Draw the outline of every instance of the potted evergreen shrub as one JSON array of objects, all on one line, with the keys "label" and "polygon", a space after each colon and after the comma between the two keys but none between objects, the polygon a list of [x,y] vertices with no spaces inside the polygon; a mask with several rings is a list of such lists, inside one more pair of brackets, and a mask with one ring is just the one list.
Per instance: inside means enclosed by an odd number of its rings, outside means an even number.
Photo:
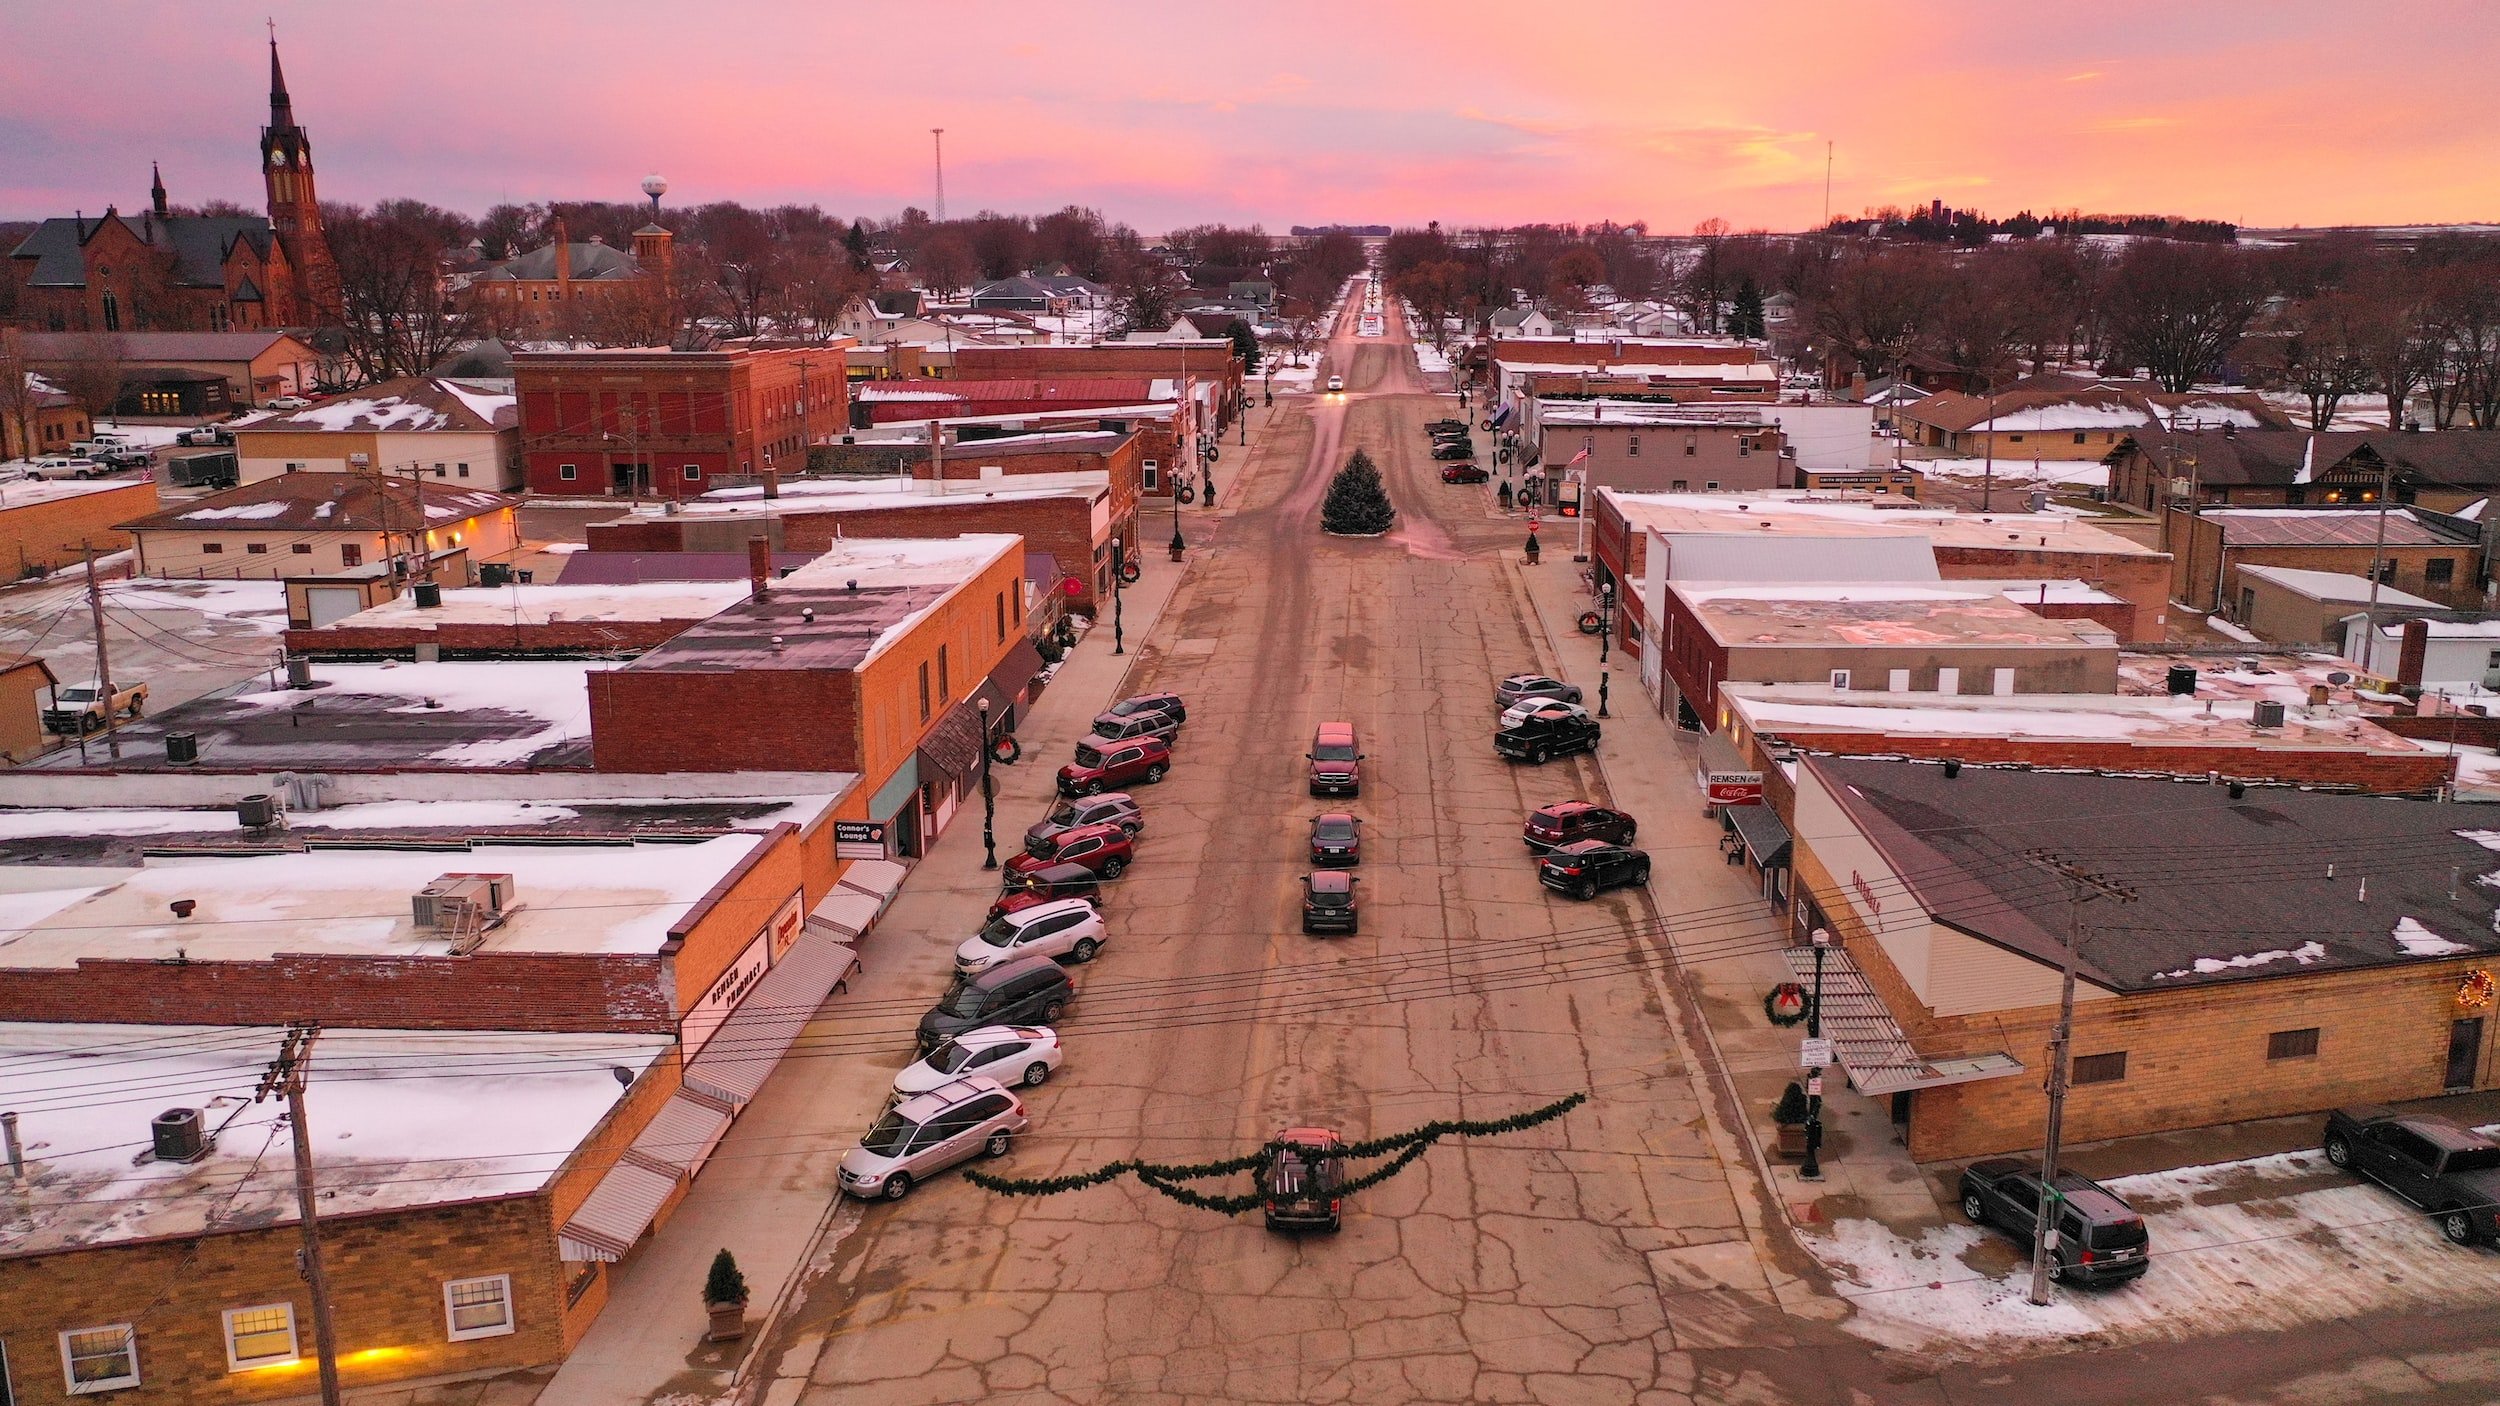
[{"label": "potted evergreen shrub", "polygon": [[1806,1150],[1806,1123],[1809,1112],[1808,1100],[1801,1083],[1790,1081],[1771,1112],[1778,1133],[1777,1150],[1785,1158],[1798,1159],[1803,1157]]},{"label": "potted evergreen shrub", "polygon": [[748,1286],[730,1250],[721,1248],[712,1262],[702,1291],[709,1318],[706,1341],[730,1341],[743,1336],[745,1311],[750,1295]]}]

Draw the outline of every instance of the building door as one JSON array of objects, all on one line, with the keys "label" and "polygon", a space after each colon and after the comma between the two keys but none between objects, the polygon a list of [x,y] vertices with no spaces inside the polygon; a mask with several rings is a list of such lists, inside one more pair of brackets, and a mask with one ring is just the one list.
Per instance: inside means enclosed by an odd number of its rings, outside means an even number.
[{"label": "building door", "polygon": [[643,466],[632,462],[614,462],[611,466],[611,495],[640,496],[648,492],[647,474]]},{"label": "building door", "polygon": [[2482,1017],[2455,1020],[2452,1025],[2444,1087],[2451,1092],[2474,1087],[2478,1072],[2484,1025]]}]

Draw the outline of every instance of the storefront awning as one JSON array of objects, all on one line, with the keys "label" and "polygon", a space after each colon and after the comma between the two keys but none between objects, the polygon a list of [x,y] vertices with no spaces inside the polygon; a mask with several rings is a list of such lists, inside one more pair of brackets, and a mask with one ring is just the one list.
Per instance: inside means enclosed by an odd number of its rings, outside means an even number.
[{"label": "storefront awning", "polygon": [[948,711],[923,737],[917,750],[920,775],[924,783],[938,776],[956,781],[977,771],[981,755],[981,721],[975,700],[967,699],[964,703]]},{"label": "storefront awning", "polygon": [[734,1109],[706,1095],[681,1090],[660,1110],[631,1145],[632,1151],[653,1163],[666,1166],[690,1176],[700,1169],[727,1130]]},{"label": "storefront awning", "polygon": [[[1823,949],[1821,1030],[1857,1092],[1871,1096],[1999,1078],[2023,1072],[2026,1066],[2008,1054],[1996,1053],[1937,1061],[1922,1058],[1844,947],[1834,945]],[[1783,955],[1793,976],[1811,992],[1815,986],[1816,951],[1811,945],[1786,948]]]},{"label": "storefront awning", "polygon": [[644,1233],[680,1182],[677,1171],[651,1165],[630,1151],[607,1173],[559,1232],[560,1257],[572,1261],[614,1261],[620,1259]]},{"label": "storefront awning", "polygon": [[752,1099],[837,983],[847,976],[856,959],[852,948],[835,941],[818,928],[806,927],[790,949],[772,966],[687,1065],[683,1077],[686,1088],[737,1107]]},{"label": "storefront awning", "polygon": [[1791,837],[1783,822],[1768,806],[1756,803],[1728,807],[1724,814],[1758,867],[1766,869],[1789,866],[1792,846]]}]

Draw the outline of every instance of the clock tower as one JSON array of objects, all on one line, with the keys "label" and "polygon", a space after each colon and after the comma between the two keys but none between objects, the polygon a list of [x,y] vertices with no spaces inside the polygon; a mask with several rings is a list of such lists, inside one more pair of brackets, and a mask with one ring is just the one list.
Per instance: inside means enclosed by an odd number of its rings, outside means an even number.
[{"label": "clock tower", "polygon": [[260,137],[260,151],[267,196],[267,212],[292,274],[294,295],[291,308],[280,316],[293,323],[329,322],[338,319],[336,273],[321,225],[309,137],[295,120],[273,33],[270,42],[270,118]]}]

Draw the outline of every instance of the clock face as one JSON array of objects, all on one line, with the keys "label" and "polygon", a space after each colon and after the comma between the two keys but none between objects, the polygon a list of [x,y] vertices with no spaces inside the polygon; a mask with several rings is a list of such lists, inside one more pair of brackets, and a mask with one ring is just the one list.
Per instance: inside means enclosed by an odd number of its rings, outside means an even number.
[{"label": "clock face", "polygon": [[285,153],[281,150],[274,148],[268,154],[269,165],[273,168],[282,168],[286,163]]}]

